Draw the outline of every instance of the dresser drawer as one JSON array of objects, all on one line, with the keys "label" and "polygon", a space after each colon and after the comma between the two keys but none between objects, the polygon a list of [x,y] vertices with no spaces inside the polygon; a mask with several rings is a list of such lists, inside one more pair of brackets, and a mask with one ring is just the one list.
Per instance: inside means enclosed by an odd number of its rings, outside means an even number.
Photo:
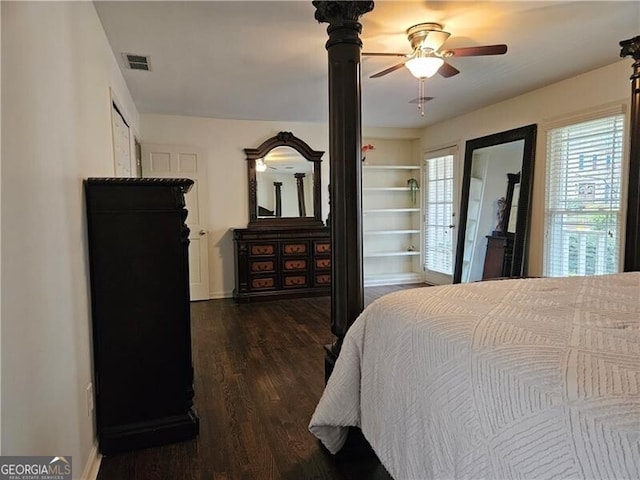
[{"label": "dresser drawer", "polygon": [[324,274],[316,274],[315,277],[315,285],[330,285],[331,283],[331,274],[327,273],[322,273]]},{"label": "dresser drawer", "polygon": [[297,275],[287,275],[283,276],[283,288],[295,288],[308,287],[308,279],[307,275],[303,274]]},{"label": "dresser drawer", "polygon": [[331,251],[331,243],[327,241],[323,241],[317,240],[315,241],[314,242],[314,252],[317,254],[330,253]]},{"label": "dresser drawer", "polygon": [[307,270],[308,265],[308,261],[305,257],[301,259],[287,259],[283,260],[283,271],[287,272],[290,271],[302,271]]},{"label": "dresser drawer", "polygon": [[262,243],[260,244],[251,244],[249,248],[249,252],[251,256],[272,256],[276,254],[276,243]]},{"label": "dresser drawer", "polygon": [[284,256],[297,255],[306,255],[308,252],[308,242],[304,241],[287,241],[282,243],[282,253]]},{"label": "dresser drawer", "polygon": [[235,260],[234,273],[236,278],[233,293],[235,301],[244,302],[303,297],[329,294],[332,273],[331,240],[329,228],[316,226],[299,228],[289,224],[282,228],[261,225],[257,228],[233,229]]},{"label": "dresser drawer", "polygon": [[251,273],[255,273],[274,272],[276,269],[276,262],[273,260],[262,260],[258,261],[254,260],[250,262],[250,267]]},{"label": "dresser drawer", "polygon": [[325,258],[316,258],[315,261],[315,269],[318,270],[327,270],[331,268],[331,259],[332,258],[329,257]]},{"label": "dresser drawer", "polygon": [[271,290],[276,288],[276,281],[275,277],[252,277],[250,282],[251,290],[255,291],[258,290]]}]

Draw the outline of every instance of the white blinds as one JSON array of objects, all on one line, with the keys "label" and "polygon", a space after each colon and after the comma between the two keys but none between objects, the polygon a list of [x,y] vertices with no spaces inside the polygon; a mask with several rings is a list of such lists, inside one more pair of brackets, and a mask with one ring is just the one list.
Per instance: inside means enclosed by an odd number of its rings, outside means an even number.
[{"label": "white blinds", "polygon": [[452,237],[452,230],[450,226],[452,222],[453,204],[453,181],[454,173],[453,162],[454,156],[449,154],[426,159],[425,178],[426,183],[425,208],[425,266],[426,270],[449,275],[453,274]]},{"label": "white blinds", "polygon": [[550,130],[547,134],[546,206],[545,217],[546,227],[544,276],[592,275],[618,272],[619,262],[619,235],[621,196],[621,169],[623,145],[623,114],[610,116]]}]

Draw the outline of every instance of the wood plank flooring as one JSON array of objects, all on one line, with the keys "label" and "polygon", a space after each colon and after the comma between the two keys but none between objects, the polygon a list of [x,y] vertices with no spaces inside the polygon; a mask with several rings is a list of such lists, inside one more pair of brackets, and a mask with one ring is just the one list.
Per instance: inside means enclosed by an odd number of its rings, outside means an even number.
[{"label": "wood plank flooring", "polygon": [[[200,435],[191,441],[104,457],[97,480],[339,480],[386,479],[390,478],[366,443],[355,431],[347,450],[333,456],[308,432],[308,424],[324,386],[323,345],[334,340],[329,327],[330,297],[309,298],[238,305],[228,299],[192,303],[192,329],[195,376],[195,406],[200,418]],[[364,289],[366,305],[383,294],[399,289],[425,286],[421,284],[389,287],[372,287]]]}]

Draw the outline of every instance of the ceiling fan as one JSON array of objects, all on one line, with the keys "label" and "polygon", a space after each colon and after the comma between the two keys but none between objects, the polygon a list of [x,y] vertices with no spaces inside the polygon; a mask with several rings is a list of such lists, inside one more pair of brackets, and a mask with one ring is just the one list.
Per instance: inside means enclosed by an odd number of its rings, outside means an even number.
[{"label": "ceiling fan", "polygon": [[443,30],[442,24],[434,23],[420,23],[409,28],[406,32],[413,51],[409,54],[397,53],[363,53],[364,56],[381,56],[404,57],[406,60],[374,74],[369,78],[377,78],[388,74],[405,66],[409,69],[413,76],[420,79],[429,78],[437,73],[444,77],[451,77],[461,72],[445,61],[451,57],[495,55],[505,54],[507,50],[507,45],[503,44],[447,49],[440,49],[451,34]]}]

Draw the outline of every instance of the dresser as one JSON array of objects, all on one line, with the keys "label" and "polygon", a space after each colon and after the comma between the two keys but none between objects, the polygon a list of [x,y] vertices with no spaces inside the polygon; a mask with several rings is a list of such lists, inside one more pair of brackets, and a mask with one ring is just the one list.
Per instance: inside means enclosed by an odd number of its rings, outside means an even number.
[{"label": "dresser", "polygon": [[483,271],[483,280],[504,277],[510,277],[512,273],[513,241],[513,234],[507,234],[506,236],[502,235],[493,235],[487,236],[487,248]]},{"label": "dresser", "polygon": [[91,178],[85,181],[91,288],[95,403],[99,448],[103,455],[190,439],[198,434],[199,420],[193,408],[193,373],[191,347],[188,266],[188,233],[184,195],[194,182],[187,179],[137,179]]},{"label": "dresser", "polygon": [[233,229],[235,260],[235,286],[233,294],[235,300],[241,302],[309,296],[330,295],[331,285],[331,248],[330,229],[326,227],[306,227],[292,228],[253,229],[249,228]]}]

